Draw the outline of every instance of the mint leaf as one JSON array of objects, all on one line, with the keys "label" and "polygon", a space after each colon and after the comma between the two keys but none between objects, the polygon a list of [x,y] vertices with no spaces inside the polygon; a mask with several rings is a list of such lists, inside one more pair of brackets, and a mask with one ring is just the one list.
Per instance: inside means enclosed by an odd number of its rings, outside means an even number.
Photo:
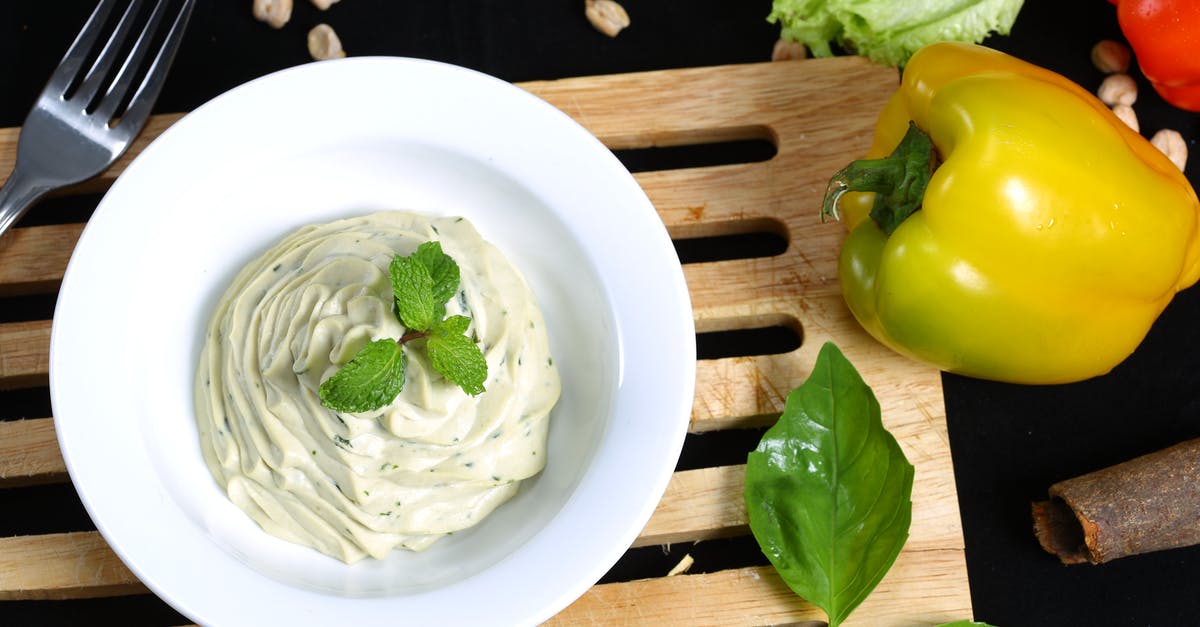
[{"label": "mint leaf", "polygon": [[455,334],[462,335],[466,333],[471,321],[469,317],[457,315],[445,319],[439,323],[436,332],[447,334]]},{"label": "mint leaf", "polygon": [[435,318],[434,281],[429,271],[421,261],[413,256],[406,257],[396,256],[392,261],[389,268],[395,301],[397,314],[401,322],[409,329],[415,331],[428,331],[432,326]]},{"label": "mint leaf", "polygon": [[836,627],[865,599],[887,572],[907,540],[912,508],[911,495],[914,471],[894,437],[883,427],[878,400],[849,361],[831,342],[822,347],[808,381],[789,393],[780,420],[766,432],[757,448],[747,458],[744,495],[750,528],[759,545],[787,585],[801,597],[827,611],[830,627]]},{"label": "mint leaf", "polygon": [[460,269],[456,262],[448,255],[444,254],[440,242],[430,241],[420,245],[411,257],[419,260],[428,271],[432,279],[433,300],[436,305],[442,305],[452,298],[458,290],[460,282]]},{"label": "mint leaf", "polygon": [[485,391],[484,385],[487,375],[487,364],[481,350],[472,339],[466,337],[465,332],[470,322],[469,318],[462,316],[452,316],[434,327],[426,343],[426,349],[431,363],[435,370],[448,380],[462,388],[466,393],[475,396]]},{"label": "mint leaf", "polygon": [[405,357],[400,343],[393,339],[387,338],[371,342],[358,351],[355,356],[333,375],[320,385],[319,394],[322,405],[335,411],[354,413],[376,410],[391,403],[402,390],[404,382]]}]

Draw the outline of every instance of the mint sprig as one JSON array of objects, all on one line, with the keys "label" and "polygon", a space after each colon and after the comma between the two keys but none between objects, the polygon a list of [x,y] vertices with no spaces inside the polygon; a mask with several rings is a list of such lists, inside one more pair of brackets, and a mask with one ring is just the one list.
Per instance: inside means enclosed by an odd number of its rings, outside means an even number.
[{"label": "mint sprig", "polygon": [[482,352],[474,340],[465,334],[472,319],[459,315],[445,318],[445,303],[458,292],[461,273],[456,262],[443,252],[439,241],[422,243],[410,256],[396,255],[388,268],[394,297],[394,312],[407,331],[398,339],[387,338],[371,342],[358,351],[351,360],[320,385],[319,394],[322,405],[336,411],[355,413],[376,410],[391,403],[403,389],[406,360],[404,350],[423,346],[434,370],[472,396],[484,393],[488,367]]}]

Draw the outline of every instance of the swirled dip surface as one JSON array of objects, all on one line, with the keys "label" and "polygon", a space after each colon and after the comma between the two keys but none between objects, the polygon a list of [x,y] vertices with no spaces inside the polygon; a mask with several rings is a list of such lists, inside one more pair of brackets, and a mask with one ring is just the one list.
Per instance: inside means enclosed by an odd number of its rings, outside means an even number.
[{"label": "swirled dip surface", "polygon": [[[196,403],[202,452],[212,474],[234,502],[268,532],[351,563],[368,555],[381,559],[394,548],[421,550],[443,535],[472,526],[517,492],[518,484],[544,467],[548,414],[560,395],[559,377],[549,352],[543,317],[521,274],[463,218],[430,218],[407,212],[385,212],[299,229],[241,271],[217,305],[202,350],[196,384]],[[485,392],[473,398],[434,372],[421,350],[409,350],[404,389],[392,404],[371,413],[342,414],[320,405],[318,386],[368,342],[385,337],[399,338],[405,330],[394,314],[388,267],[394,255],[410,255],[419,244],[436,239],[461,268],[461,290],[446,304],[446,315],[466,315],[489,364]]]}]

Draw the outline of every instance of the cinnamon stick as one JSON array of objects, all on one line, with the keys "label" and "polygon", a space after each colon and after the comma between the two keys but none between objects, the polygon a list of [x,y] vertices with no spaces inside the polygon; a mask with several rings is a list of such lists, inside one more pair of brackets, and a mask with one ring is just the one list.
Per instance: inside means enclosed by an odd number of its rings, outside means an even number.
[{"label": "cinnamon stick", "polygon": [[1169,448],[1052,485],[1048,491],[1049,499],[1032,504],[1035,535],[1044,549],[1057,556],[1065,564],[1086,563],[1099,564],[1127,556],[1200,544],[1200,439],[1193,439]]}]

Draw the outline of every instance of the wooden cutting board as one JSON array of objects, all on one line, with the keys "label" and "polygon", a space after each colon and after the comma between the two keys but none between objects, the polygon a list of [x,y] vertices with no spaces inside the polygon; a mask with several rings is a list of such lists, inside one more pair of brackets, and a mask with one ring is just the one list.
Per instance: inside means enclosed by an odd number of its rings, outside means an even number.
[{"label": "wooden cutting board", "polygon": [[[636,176],[675,239],[768,231],[787,238],[786,251],[772,256],[684,265],[699,332],[778,326],[790,327],[804,339],[800,348],[781,353],[699,361],[691,428],[694,433],[769,425],[779,414],[787,392],[805,379],[823,342],[836,342],[880,398],[884,421],[916,468],[911,537],[889,574],[847,623],[862,625],[929,625],[972,617],[962,535],[939,372],[891,353],[864,333],[845,309],[836,280],[836,256],[844,233],[840,224],[820,222],[819,205],[828,176],[867,150],[876,115],[898,82],[896,73],[854,57],[663,71],[526,83],[519,85],[567,112],[614,150],[755,139],[773,142],[777,154],[765,161],[640,173]],[[823,613],[790,592],[770,567],[753,567],[597,585],[550,622],[554,624],[644,624],[765,625],[825,619]],[[57,599],[129,594],[146,591],[94,532],[21,536],[0,539],[0,599]],[[711,467],[678,472],[635,546],[692,542],[748,534],[742,497],[744,466]],[[0,296],[55,292],[82,224],[18,228],[0,248]],[[0,423],[0,486],[67,480],[49,417]],[[0,388],[46,386],[50,320],[0,324]],[[126,157],[103,176],[68,194],[105,189],[134,155],[180,116],[157,116]],[[18,129],[0,129],[0,173],[11,170]]]}]

